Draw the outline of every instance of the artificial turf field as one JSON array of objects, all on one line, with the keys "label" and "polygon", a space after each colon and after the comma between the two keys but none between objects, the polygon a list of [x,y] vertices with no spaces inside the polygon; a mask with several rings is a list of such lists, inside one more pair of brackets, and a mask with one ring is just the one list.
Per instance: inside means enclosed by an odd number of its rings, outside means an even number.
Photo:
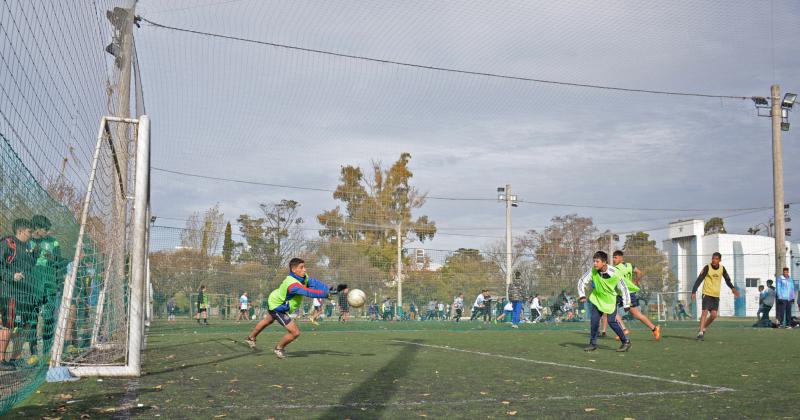
[{"label": "artificial turf field", "polygon": [[668,323],[661,342],[655,342],[648,331],[634,328],[632,350],[623,354],[612,351],[619,345],[612,337],[601,340],[599,350],[588,354],[582,350],[588,340],[587,324],[524,325],[517,331],[503,325],[463,322],[457,325],[446,322],[325,322],[318,328],[301,321],[302,336],[287,348],[288,359],[278,360],[270,350],[283,332],[273,325],[257,338],[261,350],[253,353],[242,341],[254,323],[215,322],[205,328],[191,321],[157,322],[151,327],[144,359],[144,376],[134,379],[86,378],[76,382],[43,385],[34,395],[7,414],[4,418],[124,418],[207,419],[220,418],[274,419],[415,418],[637,418],[798,418],[797,401],[800,390],[797,350],[800,346],[800,330],[750,329],[751,321],[720,320],[711,327],[704,342],[694,341],[696,322]]}]

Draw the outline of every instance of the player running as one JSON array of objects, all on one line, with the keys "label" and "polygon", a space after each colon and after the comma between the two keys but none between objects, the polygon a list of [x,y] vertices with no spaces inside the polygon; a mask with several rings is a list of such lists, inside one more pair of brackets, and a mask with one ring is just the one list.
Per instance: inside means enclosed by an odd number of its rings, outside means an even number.
[{"label": "player running", "polygon": [[593,268],[582,276],[578,283],[579,302],[586,302],[585,288],[590,282],[594,285],[589,296],[591,320],[591,334],[589,346],[585,347],[585,352],[597,350],[597,339],[600,321],[603,314],[607,314],[608,322],[610,326],[620,339],[622,344],[616,351],[625,353],[631,346],[631,341],[625,334],[616,319],[617,306],[616,301],[618,296],[622,297],[623,308],[630,308],[630,294],[621,272],[608,264],[608,255],[602,251],[598,251],[593,256]]},{"label": "player running", "polygon": [[334,288],[330,288],[320,281],[309,277],[306,272],[305,261],[299,258],[291,258],[289,265],[290,272],[277,289],[273,290],[268,296],[268,312],[265,316],[254,328],[245,341],[251,349],[256,350],[256,338],[261,331],[275,321],[276,321],[288,331],[279,341],[273,351],[279,359],[286,358],[285,347],[298,338],[300,333],[297,323],[293,321],[289,314],[295,311],[302,304],[303,296],[315,298],[324,298],[334,295],[347,288],[347,285],[341,284]]},{"label": "player running", "polygon": [[701,283],[703,283],[702,306],[702,313],[700,319],[699,331],[696,337],[697,340],[703,341],[706,330],[711,323],[717,318],[718,314],[722,277],[736,298],[740,296],[740,294],[733,284],[724,266],[720,264],[722,255],[718,252],[713,252],[710,264],[706,265],[700,273],[693,287],[691,297],[694,302],[696,298],[696,293]]},{"label": "player running", "polygon": [[[624,253],[620,250],[616,250],[613,254],[612,260],[614,267],[622,272],[623,278],[630,293],[631,303],[630,308],[624,310],[631,313],[631,315],[646,325],[654,336],[656,341],[661,340],[661,330],[660,326],[655,326],[638,308],[639,304],[636,293],[640,290],[639,285],[642,275],[641,270],[630,263],[624,262]],[[622,298],[618,295],[617,302],[619,307],[622,307]],[[628,330],[624,332],[628,335]]]}]

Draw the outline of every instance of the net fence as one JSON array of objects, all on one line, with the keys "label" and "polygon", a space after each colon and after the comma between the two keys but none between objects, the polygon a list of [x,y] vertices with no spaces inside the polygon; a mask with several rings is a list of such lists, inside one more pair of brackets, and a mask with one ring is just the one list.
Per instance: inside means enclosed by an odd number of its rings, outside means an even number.
[{"label": "net fence", "polygon": [[[78,257],[78,283],[88,286],[84,300],[76,303],[73,312],[76,348],[84,347],[89,335],[84,331],[91,322],[90,311],[84,303],[101,299],[93,292],[108,282],[108,266],[125,257],[113,256],[104,229],[113,225],[103,212],[93,211],[81,251],[76,252],[82,204],[86,191],[101,116],[116,114],[120,96],[117,83],[119,72],[112,56],[103,51],[116,34],[105,13],[119,6],[129,6],[129,1],[102,0],[95,2],[64,3],[44,1],[0,2],[0,228],[2,260],[0,274],[0,306],[3,326],[0,330],[0,414],[26,398],[45,378],[52,352],[63,289],[71,263]],[[117,328],[103,321],[98,335],[104,337]],[[127,147],[118,147],[116,157],[125,166]],[[73,352],[71,358],[76,359],[86,352]]]}]

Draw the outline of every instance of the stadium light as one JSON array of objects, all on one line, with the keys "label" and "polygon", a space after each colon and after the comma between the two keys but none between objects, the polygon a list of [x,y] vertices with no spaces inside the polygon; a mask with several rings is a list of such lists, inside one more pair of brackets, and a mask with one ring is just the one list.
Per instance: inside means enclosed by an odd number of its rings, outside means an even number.
[{"label": "stadium light", "polygon": [[791,109],[793,106],[796,100],[797,96],[797,94],[793,93],[786,93],[781,104],[781,107],[787,109]]}]

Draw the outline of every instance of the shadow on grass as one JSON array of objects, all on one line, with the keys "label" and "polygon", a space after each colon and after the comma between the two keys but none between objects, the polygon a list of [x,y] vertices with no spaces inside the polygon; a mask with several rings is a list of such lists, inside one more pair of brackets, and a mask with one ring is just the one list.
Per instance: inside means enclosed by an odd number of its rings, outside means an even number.
[{"label": "shadow on grass", "polygon": [[348,357],[353,355],[352,353],[336,351],[332,350],[311,350],[307,351],[303,351],[289,352],[288,356],[293,358],[296,357],[307,357],[315,355],[340,356]]},{"label": "shadow on grass", "polygon": [[[410,370],[409,365],[413,362],[420,347],[414,344],[400,343],[392,343],[388,345],[400,347],[398,354],[384,366],[352,391],[341,397],[338,405],[327,410],[320,418],[325,419],[360,418],[380,418],[388,406],[388,402],[396,392],[400,379],[408,375]],[[424,340],[412,340],[416,343],[422,343]],[[368,410],[363,412],[362,407]]]},{"label": "shadow on grass", "polygon": [[160,370],[147,371],[146,374],[149,375],[154,375],[179,371],[196,367],[215,364],[221,363],[232,360],[239,359],[245,357],[256,355],[258,353],[250,351],[245,352],[247,353],[241,353],[225,357],[209,360],[208,361],[182,365]]},{"label": "shadow on grass", "polygon": [[[76,418],[127,418],[145,414],[152,410],[151,406],[137,407],[135,403],[131,406],[124,406],[122,402],[126,396],[127,392],[113,392],[86,396],[76,395],[76,399],[69,403],[65,401],[52,400],[42,405],[24,405],[13,409],[4,415],[0,419],[9,419]],[[137,395],[160,391],[150,388],[142,388],[137,391]],[[86,414],[91,417],[81,417]]]}]

